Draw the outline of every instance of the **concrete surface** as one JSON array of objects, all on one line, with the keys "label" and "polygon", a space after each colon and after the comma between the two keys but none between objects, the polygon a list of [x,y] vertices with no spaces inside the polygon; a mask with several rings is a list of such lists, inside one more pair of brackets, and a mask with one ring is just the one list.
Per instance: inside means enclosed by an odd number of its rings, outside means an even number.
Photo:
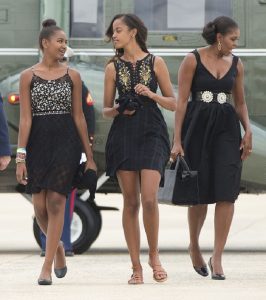
[{"label": "concrete surface", "polygon": [[[168,272],[169,280],[163,284],[155,283],[152,279],[152,272],[147,263],[147,244],[142,226],[142,250],[141,259],[143,264],[145,285],[139,286],[130,286],[126,284],[131,272],[129,259],[126,249],[121,223],[121,209],[122,199],[120,194],[106,195],[97,194],[96,200],[98,204],[118,207],[120,211],[102,211],[103,226],[99,237],[87,253],[67,259],[68,273],[65,279],[58,279],[53,276],[53,285],[46,287],[37,285],[37,280],[43,259],[39,257],[39,250],[33,236],[32,229],[33,206],[19,194],[0,194],[0,299],[6,300],[21,299],[47,299],[90,299],[94,300],[111,299],[145,299],[150,300],[165,299],[169,300],[176,299],[193,299],[260,300],[266,299],[266,234],[266,195],[248,195],[242,194],[237,202],[235,216],[225,252],[223,265],[227,280],[219,282],[199,276],[193,269],[188,255],[186,251],[188,243],[188,234],[186,216],[186,208],[160,205],[160,243],[161,259],[165,268]],[[213,241],[213,212],[214,206],[211,205],[202,234],[201,242],[205,260],[208,260]]]}]

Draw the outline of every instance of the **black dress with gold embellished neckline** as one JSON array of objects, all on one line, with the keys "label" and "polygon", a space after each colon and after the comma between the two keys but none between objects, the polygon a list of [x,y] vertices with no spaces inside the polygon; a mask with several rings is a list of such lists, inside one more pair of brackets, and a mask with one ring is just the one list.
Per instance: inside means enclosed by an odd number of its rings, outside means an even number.
[{"label": "black dress with gold embellished neckline", "polygon": [[[157,170],[163,176],[165,166],[170,157],[170,145],[169,138],[165,121],[159,108],[154,100],[141,96],[142,100],[142,105],[133,116],[129,116],[120,114],[114,118],[108,137],[106,145],[106,172],[108,176],[116,177],[116,170],[138,171],[145,169]],[[139,82],[147,87],[152,91],[156,93],[158,86],[154,70],[154,63],[155,57],[151,53],[142,59],[137,61],[135,65],[130,62],[118,58],[114,63],[116,71],[116,87],[120,97],[125,97],[129,94],[134,94],[134,88]]]}]

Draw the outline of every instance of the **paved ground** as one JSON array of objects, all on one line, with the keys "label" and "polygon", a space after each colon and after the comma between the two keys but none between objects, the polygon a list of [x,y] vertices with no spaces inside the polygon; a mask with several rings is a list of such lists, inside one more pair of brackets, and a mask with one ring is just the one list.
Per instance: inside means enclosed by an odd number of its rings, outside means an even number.
[{"label": "paved ground", "polygon": [[[97,204],[119,207],[120,211],[103,211],[103,226],[99,237],[86,254],[67,259],[69,271],[65,279],[58,279],[53,276],[54,284],[50,287],[37,286],[36,282],[42,262],[39,256],[39,250],[32,235],[32,219],[33,209],[31,204],[18,194],[0,194],[0,299],[59,299],[90,299],[94,300],[109,299],[149,299],[153,300],[162,299],[215,299],[219,300],[250,299],[261,300],[266,299],[266,237],[265,233],[266,223],[266,195],[241,195],[236,206],[236,211],[224,258],[224,269],[228,279],[223,282],[219,282],[198,276],[191,267],[191,263],[186,251],[188,240],[188,234],[186,220],[186,208],[164,206],[160,206],[161,221],[160,232],[160,243],[161,259],[169,275],[169,280],[163,284],[158,284],[153,281],[151,270],[147,264],[147,243],[142,229],[142,257],[145,284],[141,286],[128,286],[126,282],[130,274],[130,265],[123,236],[121,225],[121,194],[103,195],[97,194]],[[201,239],[205,260],[209,258],[213,240],[213,206],[211,206],[209,212]]]},{"label": "paved ground", "polygon": [[[227,274],[227,280],[220,282],[201,277],[194,272],[190,265],[189,257],[185,254],[163,254],[162,259],[169,275],[169,280],[162,284],[155,283],[152,279],[151,271],[147,264],[143,263],[145,284],[141,286],[130,286],[126,284],[129,274],[129,263],[127,254],[103,254],[93,253],[74,257],[68,260],[69,271],[65,279],[58,279],[53,276],[54,284],[48,287],[36,285],[38,270],[41,266],[41,260],[36,254],[30,253],[0,256],[1,261],[0,266],[1,270],[0,299],[16,299],[20,300],[41,299],[51,300],[58,299],[86,299],[95,300],[124,299],[133,300],[137,299],[158,300],[194,299],[201,300],[213,299],[218,300],[258,300],[266,299],[265,262],[266,255],[252,253],[225,254],[225,267]],[[142,255],[143,262],[147,261],[147,254]]]}]

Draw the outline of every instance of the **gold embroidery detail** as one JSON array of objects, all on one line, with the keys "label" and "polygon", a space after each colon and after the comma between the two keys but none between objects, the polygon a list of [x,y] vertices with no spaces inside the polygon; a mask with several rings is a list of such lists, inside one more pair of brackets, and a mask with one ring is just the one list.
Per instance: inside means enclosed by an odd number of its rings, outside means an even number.
[{"label": "gold embroidery detail", "polygon": [[130,81],[130,72],[128,68],[125,64],[121,64],[121,68],[120,66],[119,71],[118,73],[119,75],[119,80],[121,83],[123,87],[123,92],[129,90],[130,90],[131,86]]},{"label": "gold embroidery detail", "polygon": [[141,83],[147,86],[149,83],[151,79],[151,70],[148,63],[149,62],[145,63],[145,62],[144,60],[140,66],[139,70],[140,80]]}]

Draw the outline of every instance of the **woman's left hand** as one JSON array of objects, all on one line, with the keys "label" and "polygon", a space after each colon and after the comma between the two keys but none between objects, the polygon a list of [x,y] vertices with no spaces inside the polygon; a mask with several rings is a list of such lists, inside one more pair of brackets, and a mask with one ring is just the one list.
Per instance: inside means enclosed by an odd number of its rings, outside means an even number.
[{"label": "woman's left hand", "polygon": [[85,170],[85,171],[89,169],[92,169],[96,171],[97,173],[97,167],[93,159],[90,159],[86,161]]},{"label": "woman's left hand", "polygon": [[244,160],[251,154],[252,150],[252,135],[251,131],[246,131],[242,139],[240,146],[240,150],[242,150],[243,151],[241,157],[242,160]]},{"label": "woman's left hand", "polygon": [[148,87],[142,84],[137,84],[134,89],[135,89],[135,91],[137,94],[151,98],[152,98],[152,94],[154,94]]}]

